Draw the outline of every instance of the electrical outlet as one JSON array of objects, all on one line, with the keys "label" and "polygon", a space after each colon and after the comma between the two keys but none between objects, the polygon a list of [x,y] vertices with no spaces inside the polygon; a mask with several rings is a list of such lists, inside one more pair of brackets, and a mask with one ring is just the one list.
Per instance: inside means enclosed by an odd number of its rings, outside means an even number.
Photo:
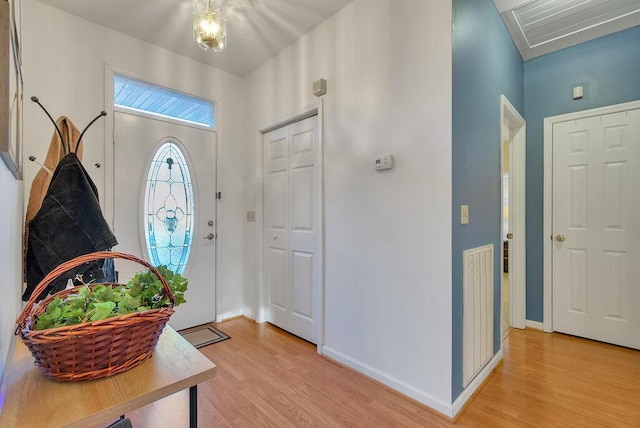
[{"label": "electrical outlet", "polygon": [[469,206],[467,205],[460,205],[461,211],[460,213],[461,215],[461,221],[460,219],[461,224],[468,224],[469,222]]}]

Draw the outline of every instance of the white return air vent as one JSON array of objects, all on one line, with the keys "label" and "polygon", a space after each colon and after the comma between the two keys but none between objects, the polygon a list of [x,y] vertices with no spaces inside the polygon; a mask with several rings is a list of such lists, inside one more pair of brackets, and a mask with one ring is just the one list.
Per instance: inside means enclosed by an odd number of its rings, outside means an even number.
[{"label": "white return air vent", "polygon": [[494,249],[493,244],[464,251],[463,256],[463,289],[464,295],[463,302],[464,308],[463,331],[463,387],[467,386],[493,356],[493,285],[494,281],[493,270],[493,259]]},{"label": "white return air vent", "polygon": [[622,30],[633,26],[640,25],[640,0],[493,0],[522,56],[525,60]]}]

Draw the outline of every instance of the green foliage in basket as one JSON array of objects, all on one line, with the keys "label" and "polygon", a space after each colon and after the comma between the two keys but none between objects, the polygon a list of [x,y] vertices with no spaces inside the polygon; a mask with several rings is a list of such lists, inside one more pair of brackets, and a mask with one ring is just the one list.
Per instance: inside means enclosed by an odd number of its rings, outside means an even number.
[{"label": "green foliage in basket", "polygon": [[[79,288],[77,293],[70,294],[62,299],[58,296],[50,302],[44,313],[38,317],[35,326],[35,330],[41,330],[84,323],[137,312],[164,307],[172,305],[170,299],[165,295],[162,284],[158,278],[149,271],[136,273],[133,279],[125,285],[120,284],[113,286],[100,284],[90,288],[86,286]],[[165,266],[160,266],[156,268],[166,280],[173,293],[176,306],[185,302],[184,293],[187,289],[188,281],[179,274],[175,274]]]}]

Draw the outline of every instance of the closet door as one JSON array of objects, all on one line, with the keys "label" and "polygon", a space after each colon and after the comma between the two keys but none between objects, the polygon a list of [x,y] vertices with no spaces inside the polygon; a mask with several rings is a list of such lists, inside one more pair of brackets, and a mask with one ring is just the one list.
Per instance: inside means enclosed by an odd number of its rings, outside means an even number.
[{"label": "closet door", "polygon": [[640,349],[640,286],[640,199],[637,192],[640,185],[640,109],[616,113],[589,117],[554,124],[553,132],[553,330],[561,332],[633,348]]},{"label": "closet door", "polygon": [[321,218],[321,186],[320,145],[317,116],[313,116],[264,135],[264,261],[264,281],[267,300],[267,319],[274,324],[313,343],[317,343],[317,325],[316,300],[319,294],[321,271],[321,247],[320,224]]}]

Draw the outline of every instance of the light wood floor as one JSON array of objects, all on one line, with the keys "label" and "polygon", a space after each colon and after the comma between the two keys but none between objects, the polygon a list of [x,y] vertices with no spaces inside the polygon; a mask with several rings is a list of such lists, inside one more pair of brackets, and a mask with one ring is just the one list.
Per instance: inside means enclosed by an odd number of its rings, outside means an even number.
[{"label": "light wood floor", "polygon": [[[245,319],[237,319],[216,325],[233,338],[200,350],[218,365],[218,377],[199,386],[199,427],[293,427],[306,426],[329,427],[590,427],[640,427],[640,352],[558,334],[549,335],[535,330],[513,330],[504,342],[504,361],[463,411],[455,425],[424,407],[395,393],[367,378],[317,355],[314,346],[267,324],[256,324]],[[185,391],[129,414],[135,428],[158,427],[182,428],[187,426],[188,395]]]}]

